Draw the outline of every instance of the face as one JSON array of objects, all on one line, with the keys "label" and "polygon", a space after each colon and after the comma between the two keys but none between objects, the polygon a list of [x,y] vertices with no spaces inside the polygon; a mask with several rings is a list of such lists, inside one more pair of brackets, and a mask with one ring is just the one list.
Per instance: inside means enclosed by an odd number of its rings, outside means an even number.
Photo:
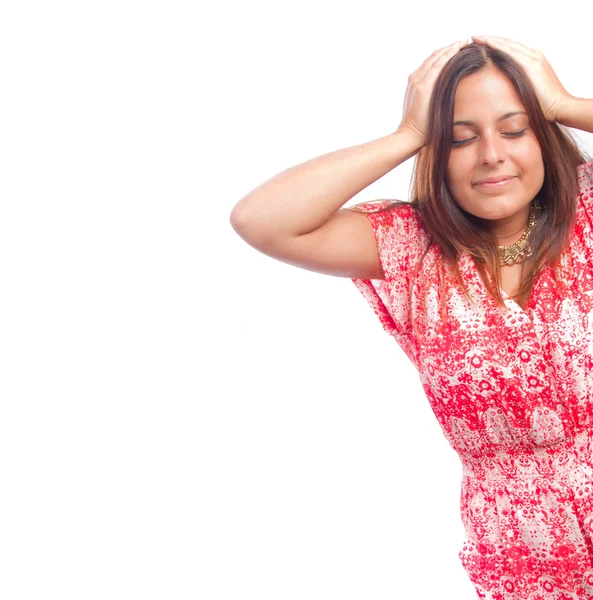
[{"label": "face", "polygon": [[[544,181],[544,168],[540,145],[531,129],[524,105],[509,79],[497,69],[489,68],[463,78],[459,83],[456,91],[454,112],[453,143],[447,167],[446,183],[452,197],[459,206],[467,212],[486,221],[494,230],[499,229],[512,235],[516,230],[521,234],[527,225],[530,203],[539,191]],[[501,183],[478,183],[484,179],[509,178]]]}]

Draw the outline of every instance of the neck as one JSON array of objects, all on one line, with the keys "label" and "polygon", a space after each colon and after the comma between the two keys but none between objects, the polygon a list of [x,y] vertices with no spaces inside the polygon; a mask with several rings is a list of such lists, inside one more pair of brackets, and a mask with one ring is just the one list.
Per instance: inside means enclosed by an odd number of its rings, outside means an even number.
[{"label": "neck", "polygon": [[496,236],[499,245],[506,246],[511,245],[521,238],[527,228],[529,220],[530,204],[519,213],[493,222],[490,227]]}]

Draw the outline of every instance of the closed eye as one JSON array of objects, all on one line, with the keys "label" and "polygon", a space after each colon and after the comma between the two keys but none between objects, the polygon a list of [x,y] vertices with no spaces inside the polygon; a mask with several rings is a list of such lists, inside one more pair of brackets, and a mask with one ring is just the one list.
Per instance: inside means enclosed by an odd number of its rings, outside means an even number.
[{"label": "closed eye", "polygon": [[[513,138],[519,137],[525,134],[527,127],[522,130],[517,132],[511,132],[503,133],[500,135],[507,136]],[[455,140],[451,142],[454,147],[458,146],[463,145],[475,139],[475,137],[474,137],[464,140]]]}]

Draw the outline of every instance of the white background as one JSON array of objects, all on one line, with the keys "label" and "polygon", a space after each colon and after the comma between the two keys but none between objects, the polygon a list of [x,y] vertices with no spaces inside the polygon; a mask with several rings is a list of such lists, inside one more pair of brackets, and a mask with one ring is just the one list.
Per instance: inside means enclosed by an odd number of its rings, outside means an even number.
[{"label": "white background", "polygon": [[[514,2],[492,5],[377,2],[222,3],[205,7],[193,1],[24,2],[0,11],[0,144],[1,160],[0,267],[0,597],[7,600],[37,599],[363,600],[475,598],[474,590],[457,557],[464,535],[459,513],[461,466],[431,411],[413,366],[381,325],[350,280],[301,270],[258,253],[233,232],[229,213],[242,196],[281,170],[319,155],[381,137],[397,129],[408,75],[435,49],[474,34],[502,35],[543,50],[570,94],[592,98],[590,2],[571,3],[550,13]],[[357,195],[349,204],[375,198],[408,198],[411,160]]]}]

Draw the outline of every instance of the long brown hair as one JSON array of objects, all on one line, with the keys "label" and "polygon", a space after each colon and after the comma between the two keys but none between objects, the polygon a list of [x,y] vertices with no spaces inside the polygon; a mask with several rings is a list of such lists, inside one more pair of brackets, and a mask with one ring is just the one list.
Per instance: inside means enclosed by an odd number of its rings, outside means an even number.
[{"label": "long brown hair", "polygon": [[[427,143],[416,156],[411,185],[411,203],[419,212],[432,243],[438,244],[446,264],[469,298],[468,292],[460,275],[458,260],[462,252],[467,252],[473,259],[486,288],[499,306],[505,306],[500,290],[501,278],[497,240],[493,232],[486,228],[479,219],[461,209],[452,198],[445,182],[446,171],[452,145],[455,93],[461,79],[489,67],[497,69],[508,77],[524,104],[532,130],[541,148],[545,172],[544,182],[537,196],[543,210],[530,234],[531,256],[525,259],[521,283],[515,299],[522,305],[527,302],[537,276],[549,266],[553,267],[557,282],[560,254],[569,241],[575,223],[578,192],[577,166],[590,160],[566,127],[546,119],[530,79],[521,66],[509,55],[485,45],[472,44],[465,47],[446,64],[436,81],[431,100],[429,130]],[[492,275],[494,286],[487,276],[487,272]]]}]

